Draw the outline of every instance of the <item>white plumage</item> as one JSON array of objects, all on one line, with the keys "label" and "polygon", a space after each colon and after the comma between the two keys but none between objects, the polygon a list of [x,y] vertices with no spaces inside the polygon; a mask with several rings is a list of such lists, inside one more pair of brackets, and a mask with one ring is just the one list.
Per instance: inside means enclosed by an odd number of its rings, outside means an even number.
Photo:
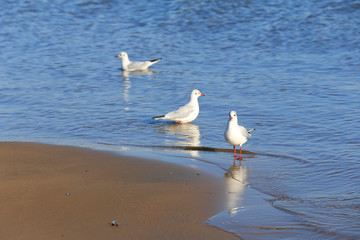
[{"label": "white plumage", "polygon": [[199,107],[198,98],[201,96],[205,96],[199,90],[195,89],[191,92],[190,101],[185,105],[181,107],[174,111],[173,111],[161,116],[154,117],[152,118],[156,120],[161,119],[167,119],[175,122],[182,123],[187,123],[192,121],[196,119],[199,113]]},{"label": "white plumage", "polygon": [[230,111],[229,115],[230,117],[224,135],[225,139],[234,147],[234,156],[236,159],[236,146],[240,146],[240,155],[238,159],[240,160],[242,159],[241,155],[242,149],[242,145],[248,141],[248,140],[251,136],[250,132],[256,129],[252,129],[248,130],[244,127],[240,125],[238,125],[238,121],[236,112],[234,111]]},{"label": "white plumage", "polygon": [[125,71],[134,71],[145,70],[149,68],[152,65],[156,63],[162,59],[160,58],[152,60],[145,61],[139,62],[134,62],[130,61],[128,56],[126,52],[122,52],[120,53],[121,54],[114,56],[122,59],[122,69]]}]

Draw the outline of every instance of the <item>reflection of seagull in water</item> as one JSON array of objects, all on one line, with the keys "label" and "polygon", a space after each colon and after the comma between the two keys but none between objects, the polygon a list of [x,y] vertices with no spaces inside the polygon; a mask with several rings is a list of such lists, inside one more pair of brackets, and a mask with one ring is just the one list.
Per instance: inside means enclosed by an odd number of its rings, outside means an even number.
[{"label": "reflection of seagull in water", "polygon": [[238,125],[238,121],[236,112],[232,110],[229,114],[230,117],[224,135],[225,139],[232,145],[233,145],[234,151],[234,162],[235,164],[236,154],[236,146],[240,145],[240,152],[239,150],[240,156],[236,159],[241,160],[242,160],[241,154],[242,150],[242,145],[247,142],[247,141],[251,136],[250,132],[256,129],[252,129],[248,130],[245,127]]},{"label": "reflection of seagull in water", "polygon": [[242,196],[244,192],[247,182],[248,168],[247,168],[240,166],[233,166],[228,169],[231,174],[226,174],[227,178],[226,183],[228,195],[227,201],[228,209],[230,209],[230,213],[235,212],[236,212],[237,207],[239,206],[239,202],[242,200]]},{"label": "reflection of seagull in water", "polygon": [[156,73],[156,71],[148,69],[140,71],[122,71],[122,75],[125,80],[130,80],[130,77],[136,76],[147,75],[151,75],[155,73]]},{"label": "reflection of seagull in water", "polygon": [[173,111],[161,116],[154,117],[152,118],[156,120],[161,119],[166,119],[171,120],[180,124],[183,123],[187,123],[192,121],[196,119],[199,113],[199,107],[198,98],[201,96],[205,96],[199,90],[195,89],[191,92],[190,101],[185,105],[181,107],[174,111]]},{"label": "reflection of seagull in water", "polygon": [[169,133],[176,136],[180,141],[177,142],[177,144],[184,144],[190,146],[199,146],[200,144],[200,133],[199,128],[198,126],[191,123],[187,124],[183,124],[179,125],[175,124],[165,125],[163,129],[168,133]]},{"label": "reflection of seagull in water", "polygon": [[128,56],[126,52],[121,52],[120,54],[115,56],[116,57],[122,58],[122,69],[125,71],[132,71],[145,70],[149,68],[152,65],[160,61],[162,59],[160,58],[152,60],[145,61],[139,62],[134,62],[130,61]]},{"label": "reflection of seagull in water", "polygon": [[[199,128],[198,126],[191,123],[187,123],[189,124],[180,124],[182,125],[174,124],[164,125],[158,128],[159,129],[164,132],[173,135],[178,139],[174,141],[175,146],[176,145],[196,146],[200,146],[200,133]],[[199,155],[199,151],[191,150],[189,154],[197,158]]]},{"label": "reflection of seagull in water", "polygon": [[128,78],[124,78],[123,85],[123,96],[126,104],[124,105],[124,109],[127,110],[131,109],[130,108],[129,99],[129,91],[131,87],[131,82]]},{"label": "reflection of seagull in water", "polygon": [[131,71],[122,71],[122,75],[124,78],[128,78],[133,76],[142,75],[150,75],[156,73],[156,71],[149,69],[145,69],[147,70]]}]

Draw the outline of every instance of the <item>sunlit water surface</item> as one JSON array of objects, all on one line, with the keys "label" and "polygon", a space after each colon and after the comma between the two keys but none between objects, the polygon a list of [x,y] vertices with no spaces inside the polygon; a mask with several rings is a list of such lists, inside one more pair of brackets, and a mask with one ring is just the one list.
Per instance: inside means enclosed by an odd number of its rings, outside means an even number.
[{"label": "sunlit water surface", "polygon": [[[0,120],[2,141],[29,141],[75,145],[109,149],[145,157],[161,158],[182,164],[187,161],[200,162],[228,176],[228,209],[209,219],[208,223],[232,232],[246,239],[280,239],[355,239],[360,237],[360,166],[359,162],[360,134],[360,4],[359,0],[337,1],[283,1],[279,0],[261,1],[113,1],[109,0],[41,1],[3,1],[0,13]],[[242,166],[233,166],[231,146],[222,138],[230,110],[238,111],[240,123],[248,128],[256,128],[251,139],[242,147],[246,150]],[[193,88],[199,88],[206,96],[200,98],[200,114],[192,124],[175,125],[165,121],[153,121],[152,117],[171,111],[188,101],[190,93]],[[126,73],[121,71],[119,59],[113,57],[121,51],[127,51],[132,60],[164,58],[147,72]],[[251,201],[242,198],[246,191],[252,195]]]}]

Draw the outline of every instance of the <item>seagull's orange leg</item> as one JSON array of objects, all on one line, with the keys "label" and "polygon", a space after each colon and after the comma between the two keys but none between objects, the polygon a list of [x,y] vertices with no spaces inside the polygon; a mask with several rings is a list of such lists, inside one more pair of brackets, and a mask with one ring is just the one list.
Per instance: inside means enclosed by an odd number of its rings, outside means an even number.
[{"label": "seagull's orange leg", "polygon": [[238,159],[239,161],[242,160],[242,155],[241,157],[242,149],[240,145],[240,149],[239,153],[240,155]]}]

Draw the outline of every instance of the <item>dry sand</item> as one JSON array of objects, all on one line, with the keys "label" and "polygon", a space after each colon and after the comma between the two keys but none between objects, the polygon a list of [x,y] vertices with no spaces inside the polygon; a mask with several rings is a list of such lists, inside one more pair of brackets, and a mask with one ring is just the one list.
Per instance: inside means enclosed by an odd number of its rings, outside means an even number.
[{"label": "dry sand", "polygon": [[[222,231],[206,224],[207,219],[222,210],[222,204],[224,192],[224,184],[222,180],[209,175],[199,170],[163,162],[125,157],[110,153],[72,147],[56,146],[31,143],[19,143],[5,142],[0,144],[0,239],[48,240],[61,239],[91,240],[97,239],[238,239],[233,234]],[[117,227],[110,226],[113,219],[118,223]]]}]

